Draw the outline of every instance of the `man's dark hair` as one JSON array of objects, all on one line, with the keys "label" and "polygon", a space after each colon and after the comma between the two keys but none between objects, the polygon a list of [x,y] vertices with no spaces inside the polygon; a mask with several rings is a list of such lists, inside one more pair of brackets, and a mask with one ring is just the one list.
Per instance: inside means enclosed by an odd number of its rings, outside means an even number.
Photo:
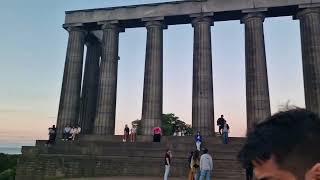
[{"label": "man's dark hair", "polygon": [[304,109],[294,109],[283,112],[280,112],[254,125],[251,131],[248,132],[246,141],[241,151],[239,152],[238,157],[244,168],[251,166],[253,161],[260,163],[265,162],[273,157],[275,161],[279,166],[279,167],[290,171],[298,177],[303,177],[307,170],[320,161],[320,119],[318,115]]},{"label": "man's dark hair", "polygon": [[207,148],[203,148],[203,154],[204,154],[208,153],[208,149]]}]

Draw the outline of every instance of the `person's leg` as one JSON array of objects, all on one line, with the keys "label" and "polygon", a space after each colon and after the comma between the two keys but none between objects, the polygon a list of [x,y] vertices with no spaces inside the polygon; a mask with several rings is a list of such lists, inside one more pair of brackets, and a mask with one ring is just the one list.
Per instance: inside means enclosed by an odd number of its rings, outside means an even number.
[{"label": "person's leg", "polygon": [[205,175],[205,171],[201,170],[200,172],[200,176],[199,180],[204,180]]},{"label": "person's leg", "polygon": [[68,133],[68,140],[72,140],[72,134],[70,133]]},{"label": "person's leg", "polygon": [[197,150],[200,151],[201,142],[197,141],[196,144]]},{"label": "person's leg", "polygon": [[168,178],[169,173],[170,169],[170,166],[169,165],[165,165],[165,169],[164,180],[167,180]]},{"label": "person's leg", "polygon": [[206,173],[206,180],[211,180],[211,171],[208,170]]},{"label": "person's leg", "polygon": [[196,172],[197,175],[196,180],[199,180],[200,178],[200,170],[197,170],[197,174]]},{"label": "person's leg", "polygon": [[226,144],[230,143],[229,142],[229,137],[227,132],[226,134]]},{"label": "person's leg", "polygon": [[188,180],[192,180],[193,178],[192,179],[192,174],[193,174],[191,169],[189,168],[188,176]]},{"label": "person's leg", "polygon": [[252,180],[253,178],[253,174],[252,170],[249,174],[249,180]]},{"label": "person's leg", "polygon": [[225,132],[223,132],[222,136],[223,144],[226,144],[226,139]]},{"label": "person's leg", "polygon": [[200,174],[199,170],[196,170],[194,173],[194,180],[199,180]]}]

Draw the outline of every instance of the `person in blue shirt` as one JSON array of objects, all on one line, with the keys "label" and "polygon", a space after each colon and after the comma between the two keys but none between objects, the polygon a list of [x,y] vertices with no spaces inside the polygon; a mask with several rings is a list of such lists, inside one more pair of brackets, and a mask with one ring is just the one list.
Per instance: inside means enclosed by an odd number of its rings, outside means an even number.
[{"label": "person in blue shirt", "polygon": [[200,135],[200,131],[198,131],[196,136],[195,137],[196,146],[198,151],[200,151],[200,149],[202,141],[202,136]]}]

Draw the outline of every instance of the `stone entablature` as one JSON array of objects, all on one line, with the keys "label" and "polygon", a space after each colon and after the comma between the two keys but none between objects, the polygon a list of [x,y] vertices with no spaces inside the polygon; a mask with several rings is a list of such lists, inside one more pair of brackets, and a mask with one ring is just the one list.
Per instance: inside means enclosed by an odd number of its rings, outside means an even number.
[{"label": "stone entablature", "polygon": [[265,17],[288,16],[295,15],[298,9],[302,7],[320,6],[320,0],[244,0],[187,0],[185,1],[180,1],[161,3],[137,5],[106,8],[90,9],[85,10],[69,11],[66,12],[65,24],[79,24],[94,23],[102,21],[107,21],[118,20],[125,28],[144,27],[143,18],[154,17],[164,17],[165,24],[169,25],[180,24],[186,24],[191,23],[190,15],[194,14],[209,13],[215,12],[214,21],[240,20],[243,16],[242,12],[247,12],[253,9],[262,9],[269,10]]}]

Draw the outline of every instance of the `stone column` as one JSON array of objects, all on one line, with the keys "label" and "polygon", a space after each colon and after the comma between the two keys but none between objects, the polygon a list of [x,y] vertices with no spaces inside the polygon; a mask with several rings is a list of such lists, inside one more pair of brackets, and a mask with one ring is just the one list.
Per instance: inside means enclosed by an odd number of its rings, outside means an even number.
[{"label": "stone column", "polygon": [[265,49],[264,34],[263,26],[264,16],[262,13],[250,13],[243,17],[242,21],[245,25],[245,58],[246,80],[246,95],[247,117],[247,128],[250,129],[253,124],[269,116],[270,116],[270,104],[269,93],[268,80]]},{"label": "stone column", "polygon": [[60,99],[59,109],[57,121],[57,138],[61,138],[63,134],[63,130],[66,125],[73,125],[78,122],[79,112],[80,96],[82,75],[83,59],[84,47],[86,32],[82,28],[78,27],[69,27],[67,29],[69,33],[68,45],[67,50],[66,56],[64,73]]},{"label": "stone column", "polygon": [[194,31],[194,41],[193,64],[193,81],[192,104],[192,126],[195,131],[200,131],[202,135],[208,136],[214,135],[214,117],[213,94],[213,84],[212,61],[211,33],[211,27],[213,24],[212,18],[200,16],[193,19],[192,24]]},{"label": "stone column", "polygon": [[150,21],[146,23],[147,33],[146,58],[145,63],[144,86],[143,95],[142,118],[142,135],[152,135],[152,128],[157,126],[161,127],[162,106],[163,102],[163,31],[164,25],[159,21]]},{"label": "stone column", "polygon": [[102,25],[103,34],[102,45],[102,54],[101,58],[98,91],[97,109],[96,111],[94,127],[94,133],[101,135],[114,135],[115,129],[116,100],[117,92],[117,80],[118,62],[119,58],[118,56],[119,34],[120,30],[117,24],[106,23]]},{"label": "stone column", "polygon": [[80,112],[80,126],[82,129],[82,134],[91,134],[93,131],[94,121],[96,110],[97,97],[97,93],[99,78],[99,64],[101,53],[101,45],[97,38],[93,37],[94,36],[89,36],[86,43],[87,47],[87,51],[86,58],[84,76],[83,81],[82,92]]},{"label": "stone column", "polygon": [[302,52],[304,83],[305,97],[306,109],[314,112],[320,114],[320,8],[310,8],[309,9],[305,9],[301,11],[297,14],[297,17],[300,21],[301,38],[302,46]]}]

